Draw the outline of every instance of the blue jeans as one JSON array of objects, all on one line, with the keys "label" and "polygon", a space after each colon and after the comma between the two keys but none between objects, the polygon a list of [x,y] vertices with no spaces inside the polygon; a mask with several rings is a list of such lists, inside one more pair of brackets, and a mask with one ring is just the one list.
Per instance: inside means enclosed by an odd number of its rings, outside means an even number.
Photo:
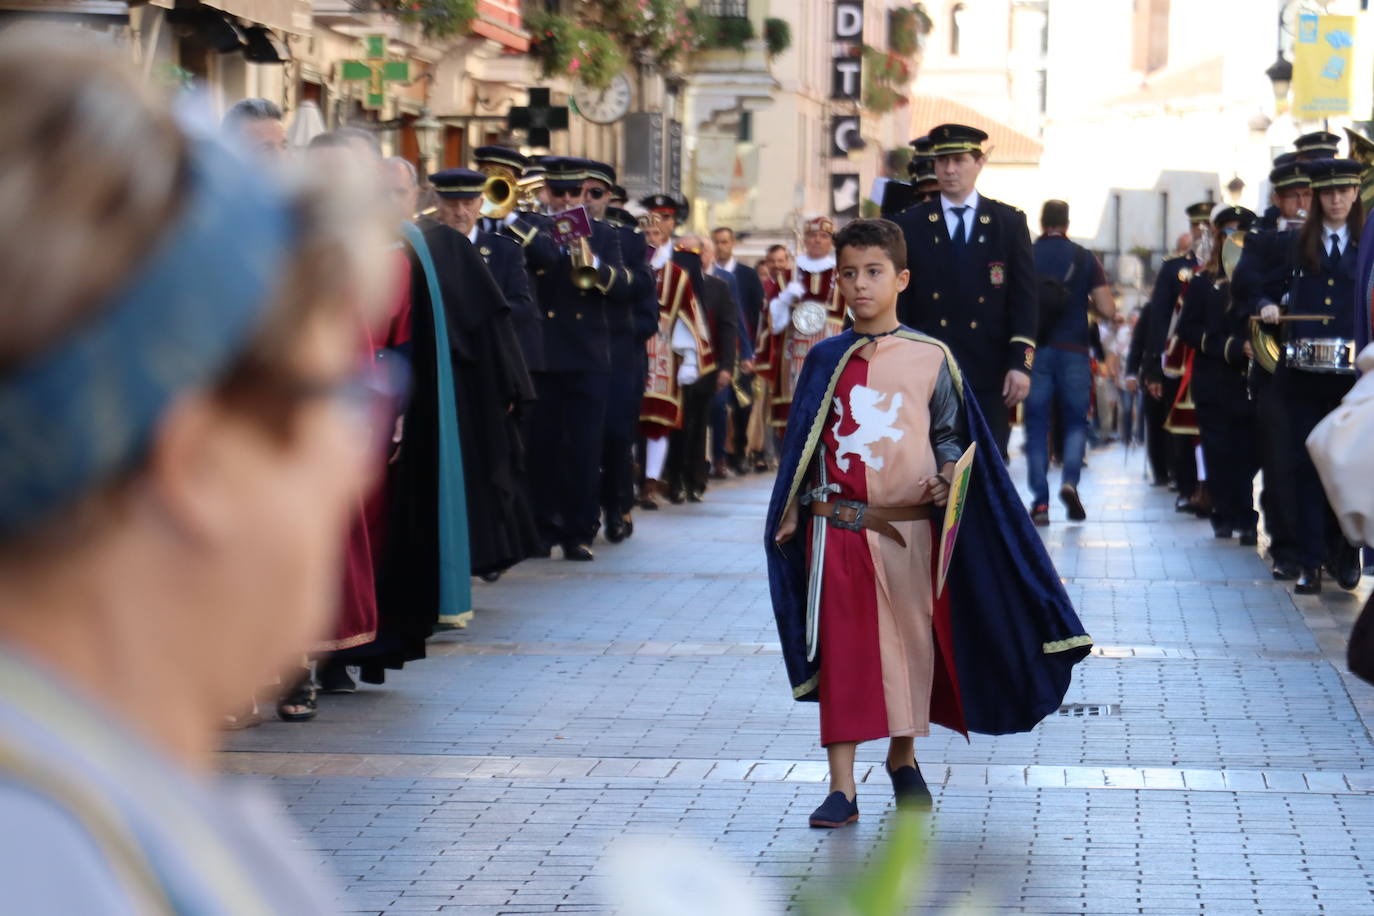
[{"label": "blue jeans", "polygon": [[1088,430],[1088,413],[1093,382],[1089,355],[1047,347],[1036,349],[1030,393],[1025,403],[1024,415],[1027,439],[1028,480],[1034,504],[1047,504],[1049,500],[1048,472],[1050,419],[1052,407],[1057,403],[1064,430],[1063,483],[1076,486],[1080,479]]}]

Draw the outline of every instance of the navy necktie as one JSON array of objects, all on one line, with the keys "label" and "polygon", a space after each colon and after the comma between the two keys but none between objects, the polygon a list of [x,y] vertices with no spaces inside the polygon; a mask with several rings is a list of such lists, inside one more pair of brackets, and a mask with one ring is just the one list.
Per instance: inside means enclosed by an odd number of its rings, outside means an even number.
[{"label": "navy necktie", "polygon": [[956,215],[956,222],[954,231],[951,237],[952,243],[956,248],[961,248],[965,246],[967,242],[965,231],[965,225],[963,217],[968,208],[967,206],[957,206],[950,209]]},{"label": "navy necktie", "polygon": [[1333,265],[1339,261],[1340,255],[1339,235],[1333,232],[1330,237],[1330,248],[1328,254],[1330,261]]}]

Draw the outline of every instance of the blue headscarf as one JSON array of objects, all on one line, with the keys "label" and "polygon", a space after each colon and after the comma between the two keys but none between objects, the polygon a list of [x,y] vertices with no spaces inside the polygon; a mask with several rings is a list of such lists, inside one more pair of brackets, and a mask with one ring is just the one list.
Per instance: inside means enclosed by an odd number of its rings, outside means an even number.
[{"label": "blue headscarf", "polygon": [[188,190],[180,213],[127,284],[72,333],[0,377],[0,539],[23,531],[133,466],[144,456],[163,412],[182,391],[211,383],[234,361],[262,323],[290,248],[295,226],[281,192],[257,170],[211,140],[195,140],[188,162]]}]

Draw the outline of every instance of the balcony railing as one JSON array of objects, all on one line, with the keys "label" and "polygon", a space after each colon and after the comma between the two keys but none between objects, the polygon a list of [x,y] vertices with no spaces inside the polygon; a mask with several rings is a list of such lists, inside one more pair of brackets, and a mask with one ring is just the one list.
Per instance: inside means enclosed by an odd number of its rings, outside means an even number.
[{"label": "balcony railing", "polygon": [[747,19],[749,14],[747,0],[702,0],[700,7],[705,15],[723,18],[732,18]]}]

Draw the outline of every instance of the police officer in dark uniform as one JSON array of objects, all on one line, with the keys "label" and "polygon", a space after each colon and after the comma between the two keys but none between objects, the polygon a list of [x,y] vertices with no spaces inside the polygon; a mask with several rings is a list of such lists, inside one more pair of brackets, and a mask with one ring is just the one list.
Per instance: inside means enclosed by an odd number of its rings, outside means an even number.
[{"label": "police officer in dark uniform", "polygon": [[1337,157],[1340,139],[1335,133],[1323,130],[1309,133],[1298,137],[1294,142],[1294,148],[1297,161],[1304,162],[1310,162]]},{"label": "police officer in dark uniform", "polygon": [[[1294,268],[1289,277],[1270,276],[1265,292],[1267,302],[1260,310],[1261,321],[1276,322],[1282,313],[1322,316],[1312,320],[1295,320],[1286,324],[1287,343],[1280,356],[1274,379],[1275,392],[1289,414],[1288,446],[1297,498],[1296,526],[1298,559],[1302,569],[1294,590],[1301,595],[1321,592],[1323,564],[1345,590],[1357,587],[1362,572],[1360,550],[1344,540],[1304,442],[1316,424],[1336,407],[1354,384],[1352,341],[1355,335],[1357,302],[1358,247],[1363,218],[1359,195],[1361,164],[1349,159],[1324,159],[1307,163],[1313,197],[1311,210],[1301,229],[1282,233],[1275,244],[1292,246]],[[1340,366],[1334,358],[1338,341],[1344,342],[1347,369]]]},{"label": "police officer in dark uniform", "polygon": [[[592,220],[590,242],[591,262],[581,258],[580,244],[565,245],[553,267],[535,269],[537,296],[543,315],[544,367],[534,378],[538,397],[531,426],[534,508],[546,545],[560,545],[565,559],[587,561],[595,559],[590,546],[599,527],[600,466],[611,362],[610,332],[607,321],[608,295],[626,295],[633,280],[623,266],[617,232],[604,222]],[[582,206],[587,173],[586,161],[568,157],[548,157],[544,162],[551,209],[555,214]]]},{"label": "police officer in dark uniform", "polygon": [[[1156,484],[1170,479],[1177,492],[1176,511],[1196,513],[1204,510],[1194,498],[1199,485],[1193,435],[1175,435],[1165,430],[1165,423],[1177,398],[1181,382],[1180,374],[1166,375],[1164,371],[1165,352],[1175,324],[1175,313],[1187,284],[1200,267],[1193,251],[1209,229],[1213,202],[1203,201],[1191,205],[1186,209],[1194,249],[1164,260],[1161,266],[1150,298],[1137,325],[1127,362],[1129,376],[1138,377],[1148,390],[1145,405],[1148,446]],[[1161,463],[1168,469],[1161,478]]]},{"label": "police officer in dark uniform", "polygon": [[1260,498],[1274,579],[1284,581],[1296,579],[1300,573],[1295,534],[1296,496],[1292,483],[1293,471],[1289,464],[1289,414],[1275,392],[1272,367],[1255,360],[1250,340],[1250,319],[1271,303],[1264,295],[1265,286],[1282,287],[1295,268],[1293,244],[1279,244],[1282,232],[1300,228],[1311,205],[1310,179],[1295,153],[1285,153],[1276,158],[1269,176],[1273,217],[1265,229],[1257,225],[1245,236],[1243,252],[1231,284],[1233,304],[1250,361],[1248,380],[1256,417],[1256,437],[1261,465],[1262,490]]},{"label": "police officer in dark uniform", "polygon": [[1213,234],[1210,257],[1189,284],[1177,327],[1178,336],[1194,349],[1192,389],[1213,505],[1211,520],[1216,538],[1229,538],[1238,532],[1241,545],[1256,545],[1258,516],[1253,507],[1253,480],[1259,468],[1254,413],[1246,382],[1247,360],[1241,326],[1235,319],[1231,284],[1223,257],[1226,239],[1233,233],[1248,231],[1256,216],[1244,207],[1226,206],[1217,208],[1212,216]]},{"label": "police officer in dark uniform", "polygon": [[941,192],[936,199],[912,207],[894,218],[905,234],[912,281],[899,299],[898,314],[902,322],[949,345],[1004,456],[1010,432],[1010,411],[1028,395],[1034,355],[1037,317],[1035,271],[1025,213],[1015,207],[978,195],[974,185],[984,163],[983,144],[988,135],[979,129],[956,124],[942,124],[929,132]]},{"label": "police officer in dark uniform", "polygon": [[[601,457],[600,505],[604,519],[603,533],[608,541],[616,544],[633,534],[634,478],[634,450],[647,367],[645,343],[657,330],[658,306],[653,272],[648,263],[647,245],[635,219],[621,208],[606,224],[616,231],[624,264],[629,277],[628,294],[608,302],[607,313],[611,366],[608,374],[607,409]],[[587,161],[586,206],[596,221],[610,216],[617,172],[607,163]]]}]

